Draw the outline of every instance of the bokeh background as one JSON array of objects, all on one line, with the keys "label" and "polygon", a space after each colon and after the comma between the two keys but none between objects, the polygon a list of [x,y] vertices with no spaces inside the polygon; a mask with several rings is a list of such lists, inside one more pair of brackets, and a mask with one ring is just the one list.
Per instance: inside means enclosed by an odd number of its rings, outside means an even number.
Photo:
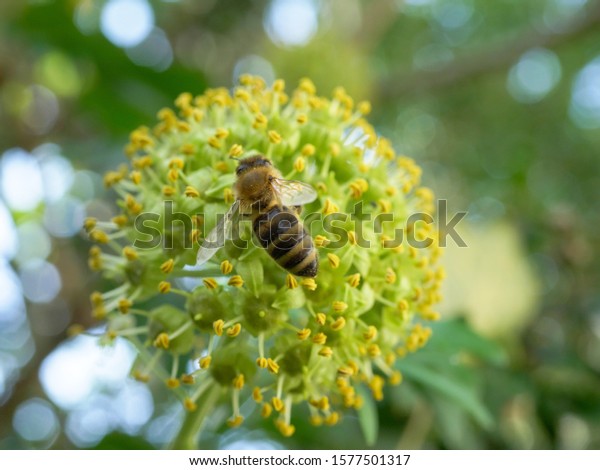
[{"label": "bokeh background", "polygon": [[[88,243],[80,232],[85,214],[110,212],[113,202],[102,186],[102,172],[121,163],[128,132],[142,124],[153,124],[157,110],[170,104],[182,90],[200,94],[207,86],[232,86],[241,73],[261,74],[268,82],[279,76],[293,87],[302,76],[312,77],[322,95],[341,84],[357,99],[372,100],[375,129],[392,139],[397,151],[414,157],[424,170],[425,181],[454,211],[469,211],[458,227],[469,248],[448,247],[445,258],[447,275],[441,321],[428,347],[402,363],[405,382],[378,404],[379,433],[348,415],[338,429],[313,429],[299,419],[293,439],[281,438],[271,424],[249,419],[240,431],[221,426],[227,411],[218,409],[203,436],[202,446],[218,448],[365,448],[368,442],[379,448],[600,449],[600,167],[600,0],[182,0],[4,0],[0,5],[0,448],[163,448],[176,432],[184,413],[160,383],[140,384],[127,377],[135,352],[125,341],[103,349],[93,337],[103,326],[91,324],[88,294],[103,282],[86,268]],[[84,325],[92,334],[67,339],[67,329],[73,323]]]}]

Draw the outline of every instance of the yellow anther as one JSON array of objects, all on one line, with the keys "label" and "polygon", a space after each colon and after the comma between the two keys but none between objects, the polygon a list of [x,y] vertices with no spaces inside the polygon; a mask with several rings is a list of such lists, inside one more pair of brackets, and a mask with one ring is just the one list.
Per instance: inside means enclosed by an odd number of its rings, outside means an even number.
[{"label": "yellow anther", "polygon": [[330,415],[325,418],[325,424],[329,426],[333,426],[337,424],[339,422],[340,416],[337,412],[332,412]]},{"label": "yellow anther", "polygon": [[175,182],[178,180],[179,176],[179,170],[175,168],[173,168],[169,170],[167,174],[167,179],[171,182]]},{"label": "yellow anther", "polygon": [[239,275],[234,275],[233,277],[232,275],[228,281],[228,284],[229,286],[238,287],[238,288],[243,286],[244,282],[242,277]]},{"label": "yellow anther", "polygon": [[326,237],[321,235],[318,235],[314,237],[314,242],[316,247],[321,248],[319,247],[324,247],[330,244],[331,241]]},{"label": "yellow anther", "polygon": [[310,95],[314,95],[316,92],[316,88],[313,82],[308,78],[302,78],[300,81],[298,89]]},{"label": "yellow anther", "polygon": [[257,403],[261,403],[263,400],[263,396],[260,388],[258,387],[254,387],[252,394],[253,400]]},{"label": "yellow anther", "polygon": [[301,284],[309,290],[311,291],[315,291],[317,289],[317,285],[316,281],[312,278],[304,278],[303,280],[302,278]]},{"label": "yellow anther", "polygon": [[323,423],[323,418],[320,416],[315,414],[310,417],[310,424],[316,427],[321,426]]},{"label": "yellow anther", "polygon": [[238,415],[239,416],[236,416],[227,420],[227,425],[232,428],[238,427],[243,423],[244,419],[243,417]]},{"label": "yellow anther", "polygon": [[166,382],[167,387],[171,389],[175,389],[179,387],[180,385],[180,381],[176,378],[168,378]]},{"label": "yellow anther", "polygon": [[143,383],[147,383],[148,382],[150,378],[147,374],[143,373],[138,370],[134,370],[136,371],[133,371],[132,375],[135,380]]},{"label": "yellow anther", "polygon": [[184,408],[189,412],[194,412],[197,408],[197,406],[195,402],[193,402],[189,397],[184,399]]},{"label": "yellow anther", "polygon": [[360,178],[353,181],[349,184],[349,188],[351,193],[351,195],[354,199],[358,199],[368,190],[369,186],[367,180]]},{"label": "yellow anther", "polygon": [[318,356],[319,355],[323,357],[330,358],[333,354],[333,349],[327,346],[323,346],[318,352]]},{"label": "yellow anther", "polygon": [[139,157],[133,160],[132,163],[133,167],[139,170],[146,169],[144,168],[148,168],[153,165],[153,161],[152,157],[146,155],[146,156]]},{"label": "yellow anther", "polygon": [[215,132],[215,137],[219,139],[225,139],[229,136],[229,132],[227,129],[223,128],[217,128]]},{"label": "yellow anther", "polygon": [[165,281],[161,281],[158,286],[158,290],[161,294],[165,294],[171,291],[171,285],[169,282]]},{"label": "yellow anther", "polygon": [[207,369],[209,368],[212,361],[212,357],[209,355],[204,357],[199,360],[199,365],[201,369]]},{"label": "yellow anther", "polygon": [[90,296],[90,300],[92,304],[92,305],[97,306],[103,305],[104,302],[101,293],[97,291],[94,291]]},{"label": "yellow anther", "polygon": [[340,264],[340,258],[336,255],[332,253],[328,253],[330,254],[327,254],[327,257],[331,267],[334,269],[338,268]]},{"label": "yellow anther", "polygon": [[190,106],[193,98],[191,93],[187,92],[182,92],[175,100],[175,105],[180,108],[186,108]]},{"label": "yellow anther", "polygon": [[351,287],[355,288],[359,286],[361,279],[361,275],[358,273],[356,273],[351,275],[346,279],[348,283]]},{"label": "yellow anther", "polygon": [[401,373],[398,371],[396,371],[392,373],[392,374],[389,378],[389,383],[392,385],[398,385],[402,382],[403,378]]},{"label": "yellow anther", "polygon": [[344,317],[338,317],[331,325],[331,329],[335,331],[338,331],[344,328],[346,324],[346,321]]},{"label": "yellow anther", "polygon": [[236,88],[234,96],[240,100],[245,102],[249,101],[251,97],[250,93],[246,90],[242,88]]},{"label": "yellow anther", "polygon": [[111,221],[120,227],[124,227],[127,224],[128,220],[127,216],[123,214],[122,214],[112,217]]},{"label": "yellow anther", "polygon": [[128,313],[130,308],[133,306],[133,302],[131,300],[127,299],[123,298],[125,299],[120,299],[118,303],[118,308],[120,312],[124,314]]},{"label": "yellow anther", "polygon": [[287,288],[290,289],[294,289],[298,287],[298,283],[296,279],[293,275],[288,273],[286,277],[286,279],[285,283]]},{"label": "yellow anther", "polygon": [[229,151],[229,155],[233,157],[238,157],[242,155],[244,151],[242,145],[238,144],[233,144],[230,149]]},{"label": "yellow anther", "polygon": [[442,316],[438,313],[440,312],[430,311],[426,311],[421,313],[422,318],[429,321],[438,321],[441,317]]},{"label": "yellow anther", "polygon": [[214,164],[214,168],[218,171],[224,173],[230,172],[229,171],[229,166],[227,162],[223,161],[219,161]]},{"label": "yellow anther", "polygon": [[367,348],[368,355],[373,358],[377,357],[381,355],[381,351],[379,346],[378,345],[373,343],[374,344],[370,344]]},{"label": "yellow anther", "polygon": [[169,162],[168,166],[172,169],[177,169],[179,170],[184,168],[185,164],[184,160],[182,158],[176,157],[177,158],[172,158]]},{"label": "yellow anther", "polygon": [[367,331],[363,333],[363,338],[367,341],[371,341],[376,339],[377,337],[378,332],[376,327],[371,325],[367,329]]},{"label": "yellow anther", "polygon": [[332,304],[333,310],[338,313],[341,313],[347,310],[348,306],[348,304],[342,301],[334,301]]},{"label": "yellow anther", "polygon": [[264,418],[269,418],[271,415],[272,414],[273,408],[270,404],[266,403],[265,402],[261,408],[261,416]]},{"label": "yellow anther", "polygon": [[243,374],[240,374],[234,378],[232,382],[232,386],[233,385],[235,389],[241,390],[243,387],[245,383],[245,379]]},{"label": "yellow anther", "polygon": [[265,115],[261,113],[257,113],[255,116],[254,122],[253,124],[253,128],[257,129],[266,127],[268,120],[266,116]]},{"label": "yellow anther", "polygon": [[285,90],[285,83],[283,79],[278,79],[273,82],[273,87],[272,85],[273,91],[274,91],[279,93]]},{"label": "yellow anther", "polygon": [[268,361],[267,359],[263,357],[260,357],[256,359],[256,365],[259,367],[264,369],[268,367]]},{"label": "yellow anther", "polygon": [[390,201],[386,199],[380,199],[376,202],[379,208],[382,213],[390,213],[392,210],[392,205]]},{"label": "yellow anther", "polygon": [[306,123],[308,120],[308,118],[306,114],[302,113],[300,114],[298,114],[298,116],[296,118],[297,123],[301,125]]},{"label": "yellow anther", "polygon": [[90,239],[95,242],[103,244],[108,243],[109,239],[108,235],[104,232],[104,231],[96,229],[89,234]]},{"label": "yellow anther", "polygon": [[222,336],[224,327],[224,320],[220,319],[213,322],[213,328],[216,335],[221,336]]},{"label": "yellow anther", "polygon": [[278,374],[279,370],[279,366],[275,361],[270,358],[268,358],[267,361],[267,370],[272,373],[274,374]]},{"label": "yellow anther", "polygon": [[192,229],[189,236],[192,243],[192,244],[196,244],[199,240],[201,235],[201,231],[198,229]]},{"label": "yellow anther", "polygon": [[327,411],[330,407],[329,400],[327,396],[324,396],[319,399],[312,399],[308,402],[312,405],[320,410]]},{"label": "yellow anther", "polygon": [[181,153],[187,156],[190,156],[195,154],[197,149],[196,149],[195,145],[194,145],[190,143],[184,143],[180,148]]},{"label": "yellow anther", "polygon": [[339,211],[339,207],[328,198],[325,201],[322,211],[325,215],[327,215],[340,212]]},{"label": "yellow anther", "polygon": [[237,323],[235,324],[227,330],[227,335],[230,337],[234,337],[238,336],[241,331],[241,324],[239,323]]},{"label": "yellow anther", "polygon": [[217,282],[214,278],[209,277],[203,279],[203,283],[206,288],[212,290],[217,288],[218,287],[218,283]]},{"label": "yellow anther", "polygon": [[227,260],[225,260],[221,263],[220,267],[221,271],[224,275],[227,275],[231,273],[233,269],[233,267],[232,263]]},{"label": "yellow anther", "polygon": [[409,302],[404,299],[403,299],[398,302],[397,307],[401,314],[402,313],[403,314],[407,312],[409,308]]},{"label": "yellow anther", "polygon": [[215,136],[210,136],[212,137],[208,138],[207,142],[212,148],[219,149],[222,147],[222,143],[220,139]]},{"label": "yellow anther", "polygon": [[234,199],[234,194],[232,189],[228,187],[226,187],[225,189],[224,187],[223,193],[224,203],[225,201],[228,205],[229,204],[233,203]]},{"label": "yellow anther", "polygon": [[348,240],[350,244],[354,246],[357,245],[357,237],[355,232],[353,231],[349,231],[347,232],[348,236]]},{"label": "yellow anther", "polygon": [[358,111],[363,115],[368,115],[371,111],[371,103],[368,101],[362,101],[358,103]]},{"label": "yellow anther", "polygon": [[323,313],[317,313],[316,316],[316,322],[320,325],[322,326],[325,325],[327,318],[325,314]]},{"label": "yellow anther", "polygon": [[181,383],[185,384],[186,385],[191,385],[195,383],[195,380],[193,376],[189,374],[185,374],[185,373],[181,375]]},{"label": "yellow anther", "polygon": [[161,264],[160,269],[163,273],[167,274],[172,272],[175,264],[174,259],[170,259]]},{"label": "yellow anther", "polygon": [[317,333],[313,336],[312,341],[315,344],[323,345],[326,343],[327,337],[324,333],[320,332],[318,333]]},{"label": "yellow anther", "polygon": [[297,332],[297,337],[301,340],[306,340],[311,334],[311,330],[307,328],[305,328]]},{"label": "yellow anther", "polygon": [[204,117],[204,113],[199,109],[196,108],[192,110],[192,119],[196,122],[201,122]]},{"label": "yellow anther", "polygon": [[88,232],[92,231],[96,226],[98,220],[92,217],[87,217],[84,221],[83,228]]},{"label": "yellow anther", "polygon": [[282,137],[281,136],[277,131],[271,130],[268,133],[268,135],[269,139],[272,144],[278,144],[282,141]]},{"label": "yellow anther", "polygon": [[184,192],[185,196],[188,197],[196,198],[200,197],[200,193],[198,190],[191,186],[187,186]]},{"label": "yellow anther", "polygon": [[304,171],[306,164],[304,157],[300,156],[295,159],[293,166],[294,170],[299,173]]},{"label": "yellow anther", "polygon": [[397,278],[396,274],[394,270],[388,267],[386,270],[385,278],[385,282],[389,284],[392,284],[396,282]]},{"label": "yellow anther", "polygon": [[308,157],[309,157],[315,154],[316,149],[314,145],[310,144],[305,144],[302,148],[301,152],[303,156]]},{"label": "yellow anther", "polygon": [[375,374],[369,383],[369,386],[373,394],[374,399],[378,401],[383,400],[383,391],[384,381],[382,377]]},{"label": "yellow anther", "polygon": [[155,347],[162,349],[168,349],[170,342],[169,337],[167,333],[161,333],[155,338],[154,343],[153,343]]},{"label": "yellow anther", "polygon": [[167,197],[170,197],[174,195],[176,191],[174,187],[170,186],[166,185],[167,186],[163,186],[162,191],[163,195]]},{"label": "yellow anther", "polygon": [[130,261],[134,261],[134,260],[138,259],[138,253],[133,247],[127,246],[123,248],[122,253],[125,258]]},{"label": "yellow anther", "polygon": [[284,409],[284,405],[283,401],[279,398],[277,397],[273,397],[271,401],[272,404],[274,409],[278,412],[282,412]]}]

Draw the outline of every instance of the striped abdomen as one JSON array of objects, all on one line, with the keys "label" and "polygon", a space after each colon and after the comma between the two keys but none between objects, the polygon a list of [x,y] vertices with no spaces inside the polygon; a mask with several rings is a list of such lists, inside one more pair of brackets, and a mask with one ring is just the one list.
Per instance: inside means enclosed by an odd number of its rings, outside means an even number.
[{"label": "striped abdomen", "polygon": [[311,237],[301,224],[296,214],[290,208],[275,205],[266,211],[258,214],[253,220],[253,230],[260,244],[279,265],[291,273],[302,277],[316,277],[318,270],[318,262],[317,253]]}]

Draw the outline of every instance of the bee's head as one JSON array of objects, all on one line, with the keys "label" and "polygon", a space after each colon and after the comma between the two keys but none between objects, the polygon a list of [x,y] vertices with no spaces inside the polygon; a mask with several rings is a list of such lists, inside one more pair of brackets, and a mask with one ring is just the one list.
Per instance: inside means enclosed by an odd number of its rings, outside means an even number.
[{"label": "bee's head", "polygon": [[260,167],[271,167],[272,165],[270,161],[265,157],[261,155],[256,155],[240,160],[237,168],[236,169],[236,174],[238,177],[243,174],[249,170]]}]

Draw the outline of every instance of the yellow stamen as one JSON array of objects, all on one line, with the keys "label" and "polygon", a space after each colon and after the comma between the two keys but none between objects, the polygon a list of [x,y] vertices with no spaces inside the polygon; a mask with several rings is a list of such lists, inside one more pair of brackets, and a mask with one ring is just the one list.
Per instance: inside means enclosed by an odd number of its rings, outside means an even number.
[{"label": "yellow stamen", "polygon": [[297,332],[297,335],[300,340],[305,340],[310,336],[311,332],[311,330],[307,328],[305,328]]},{"label": "yellow stamen", "polygon": [[221,336],[222,336],[224,327],[224,320],[220,319],[213,322],[213,328],[215,332],[216,335]]},{"label": "yellow stamen", "polygon": [[338,268],[340,264],[340,258],[336,255],[332,253],[330,253],[326,255],[328,259],[331,267],[334,269]]},{"label": "yellow stamen", "polygon": [[171,285],[169,282],[165,281],[161,281],[158,286],[158,290],[161,294],[165,294],[169,292],[171,289]]},{"label": "yellow stamen", "polygon": [[234,275],[229,279],[228,284],[229,286],[238,287],[238,288],[243,286],[244,282],[242,277],[239,275]]},{"label": "yellow stamen", "polygon": [[238,336],[241,331],[241,324],[239,323],[237,323],[231,327],[227,330],[227,335],[230,337],[234,337]]}]

